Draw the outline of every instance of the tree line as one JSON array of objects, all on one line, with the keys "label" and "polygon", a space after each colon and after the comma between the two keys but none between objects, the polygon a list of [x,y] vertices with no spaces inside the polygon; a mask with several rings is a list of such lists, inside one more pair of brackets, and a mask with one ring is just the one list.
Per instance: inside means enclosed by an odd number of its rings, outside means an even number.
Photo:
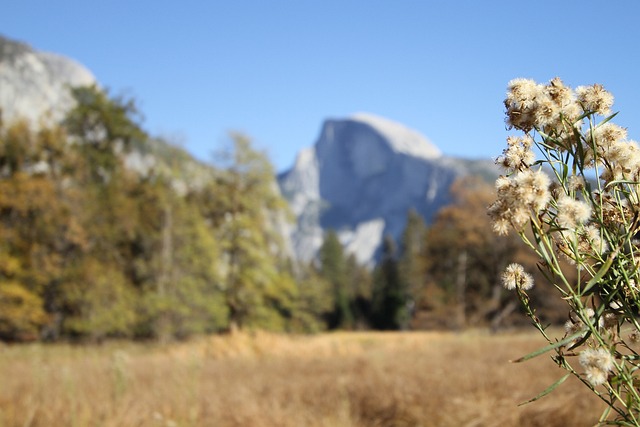
[{"label": "tree line", "polygon": [[[320,250],[320,275],[332,284],[335,304],[330,326],[350,329],[406,330],[411,329],[462,329],[470,327],[487,327],[494,330],[522,325],[528,322],[517,302],[503,288],[500,277],[506,266],[516,261],[528,267],[528,271],[538,271],[536,261],[516,235],[505,237],[497,236],[491,229],[486,209],[495,197],[494,187],[479,177],[464,177],[455,182],[451,189],[452,203],[440,210],[429,226],[416,211],[409,211],[404,231],[398,242],[389,236],[385,237],[377,265],[370,271],[356,264],[352,256],[345,254],[334,231],[329,231]],[[564,322],[566,314],[552,297],[553,290],[539,271],[535,276],[539,285],[530,294],[539,305],[538,315],[546,322],[557,324]]]},{"label": "tree line", "polygon": [[[494,237],[483,212],[493,194],[491,186],[479,180],[461,181],[452,189],[455,203],[441,211],[429,228],[415,211],[408,213],[407,227],[399,243],[387,236],[377,265],[371,270],[359,265],[353,256],[346,254],[335,231],[328,231],[316,261],[304,264],[292,260],[278,225],[290,220],[287,205],[278,192],[271,163],[242,134],[232,134],[231,143],[214,166],[207,165],[189,182],[181,181],[184,151],[151,137],[142,129],[139,111],[132,100],[113,96],[95,87],[73,88],[76,105],[61,124],[33,129],[26,122],[0,123],[0,339],[10,341],[76,339],[98,341],[110,337],[180,339],[197,334],[256,328],[292,332],[314,332],[329,329],[395,329],[453,327],[499,322],[518,310],[506,303],[496,279],[506,264],[523,253],[515,240]],[[163,161],[133,167],[130,153],[144,153],[164,146]]]}]

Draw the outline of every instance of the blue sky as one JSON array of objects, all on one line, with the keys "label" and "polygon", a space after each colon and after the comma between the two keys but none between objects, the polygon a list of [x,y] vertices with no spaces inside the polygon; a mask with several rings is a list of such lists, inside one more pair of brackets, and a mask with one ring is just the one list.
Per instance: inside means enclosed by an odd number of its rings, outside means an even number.
[{"label": "blue sky", "polygon": [[111,93],[133,95],[145,116],[144,128],[154,135],[167,137],[204,161],[227,140],[228,131],[240,131],[250,136],[256,147],[266,150],[278,172],[291,166],[299,149],[314,144],[324,118],[344,117],[356,112],[374,113],[402,123],[423,133],[446,154],[474,158],[492,158],[501,153],[506,137],[502,102],[509,79],[527,76],[543,83],[558,75],[570,86],[601,83],[616,96],[615,110],[621,112],[615,122],[629,128],[630,138],[640,140],[640,1],[514,1],[320,0],[149,1],[145,0],[22,0],[5,2],[0,19],[0,34],[32,44],[35,49],[57,52],[73,58],[88,67]]}]

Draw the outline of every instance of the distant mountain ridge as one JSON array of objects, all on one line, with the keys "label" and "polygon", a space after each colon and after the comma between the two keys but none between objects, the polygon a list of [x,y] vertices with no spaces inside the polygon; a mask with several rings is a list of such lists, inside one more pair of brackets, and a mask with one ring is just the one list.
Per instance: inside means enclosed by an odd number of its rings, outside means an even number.
[{"label": "distant mountain ridge", "polygon": [[335,230],[348,251],[362,263],[372,265],[386,233],[398,239],[403,231],[409,210],[414,209],[429,222],[440,208],[451,202],[449,188],[457,178],[467,175],[479,175],[494,179],[499,172],[491,160],[469,160],[447,157],[425,137],[417,132],[391,120],[370,114],[359,113],[347,118],[325,120],[316,144],[300,152],[293,167],[278,176],[281,192],[290,203],[297,220],[291,232],[294,251],[303,261],[312,259],[321,245],[324,233],[330,229]]}]

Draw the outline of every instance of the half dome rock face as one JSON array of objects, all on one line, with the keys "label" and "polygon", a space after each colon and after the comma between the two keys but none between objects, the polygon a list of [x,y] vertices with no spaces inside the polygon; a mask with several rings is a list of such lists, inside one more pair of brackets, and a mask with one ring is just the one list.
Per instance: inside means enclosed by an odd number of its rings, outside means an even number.
[{"label": "half dome rock face", "polygon": [[428,159],[436,159],[443,155],[440,150],[421,134],[401,124],[382,117],[367,113],[357,113],[351,116],[351,120],[360,122],[368,125],[387,140],[394,151],[417,157]]},{"label": "half dome rock face", "polygon": [[73,99],[70,92],[70,87],[91,85],[96,83],[96,79],[90,71],[80,64],[66,57],[52,53],[38,52],[26,45],[0,36],[0,108],[3,121],[8,122],[18,119],[24,119],[33,125],[54,123],[62,119],[68,110],[73,107]]},{"label": "half dome rock face", "polygon": [[409,209],[416,209],[428,222],[437,210],[449,202],[449,187],[462,171],[445,160],[439,149],[419,133],[393,121],[370,114],[360,113],[344,119],[331,119],[324,122],[318,139],[314,147],[303,151],[292,169],[280,175],[279,181],[283,194],[291,203],[298,222],[292,233],[293,248],[301,259],[312,259],[321,244],[324,232],[329,229],[335,229],[348,251],[364,264],[372,264],[386,233],[398,239],[404,228]]}]

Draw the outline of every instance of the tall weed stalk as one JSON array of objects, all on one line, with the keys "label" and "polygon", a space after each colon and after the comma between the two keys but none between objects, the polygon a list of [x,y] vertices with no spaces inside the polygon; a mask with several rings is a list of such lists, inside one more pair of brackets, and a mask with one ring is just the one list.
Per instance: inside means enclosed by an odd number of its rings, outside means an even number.
[{"label": "tall weed stalk", "polygon": [[[640,146],[627,138],[627,130],[613,123],[616,114],[612,114],[613,96],[599,84],[569,88],[557,77],[544,85],[525,78],[509,81],[505,102],[507,127],[523,133],[507,138],[507,146],[497,160],[506,172],[496,182],[497,198],[488,210],[495,233],[503,235],[514,232],[539,256],[539,268],[569,309],[563,338],[553,338],[539,317],[528,293],[533,286],[533,277],[519,264],[509,264],[502,277],[504,287],[515,291],[531,321],[548,342],[547,346],[517,360],[524,361],[543,354],[552,354],[553,361],[567,373],[531,401],[549,393],[570,376],[574,376],[607,404],[599,423],[609,425],[640,426],[640,359],[637,343],[640,336],[638,318],[640,295],[638,272],[640,264]],[[575,269],[575,274],[568,274],[570,269]]]}]

